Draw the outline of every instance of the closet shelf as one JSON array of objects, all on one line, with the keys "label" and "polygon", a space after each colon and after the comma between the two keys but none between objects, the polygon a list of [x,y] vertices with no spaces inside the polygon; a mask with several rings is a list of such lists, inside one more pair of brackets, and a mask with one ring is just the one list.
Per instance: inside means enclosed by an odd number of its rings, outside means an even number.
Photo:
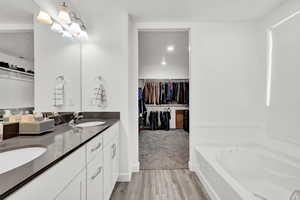
[{"label": "closet shelf", "polygon": [[22,72],[17,70],[1,67],[0,66],[0,70],[5,71],[12,72],[24,75],[32,77],[34,77],[34,74],[28,73],[26,72]]}]

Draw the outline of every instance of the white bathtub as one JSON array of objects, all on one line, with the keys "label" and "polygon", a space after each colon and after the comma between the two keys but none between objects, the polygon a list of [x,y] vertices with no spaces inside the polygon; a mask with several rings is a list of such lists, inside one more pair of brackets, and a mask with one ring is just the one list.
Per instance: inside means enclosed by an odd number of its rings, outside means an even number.
[{"label": "white bathtub", "polygon": [[196,171],[200,178],[205,184],[212,199],[213,200],[289,200],[290,197],[295,190],[300,190],[300,161],[283,155],[268,150],[262,147],[257,146],[241,147],[227,147],[208,146],[204,147],[196,147],[197,153],[198,165]]}]

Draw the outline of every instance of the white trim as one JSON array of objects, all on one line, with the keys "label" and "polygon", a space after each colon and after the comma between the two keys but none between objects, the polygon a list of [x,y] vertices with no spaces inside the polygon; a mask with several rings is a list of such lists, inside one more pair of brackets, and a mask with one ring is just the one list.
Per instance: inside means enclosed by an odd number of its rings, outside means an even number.
[{"label": "white trim", "polygon": [[140,171],[140,162],[136,162],[138,163],[134,163],[134,165],[132,167],[132,172],[135,173]]},{"label": "white trim", "polygon": [[178,30],[179,31],[187,31],[191,29],[191,24],[189,23],[166,23],[168,22],[164,23],[162,22],[160,23],[147,22],[143,23],[136,23],[136,29],[139,31],[148,30],[146,29],[162,30],[173,29],[174,31]]},{"label": "white trim", "polygon": [[275,24],[270,27],[273,29],[274,29],[286,22],[298,15],[300,14],[300,10],[299,10],[294,13],[284,18]]},{"label": "white trim", "polygon": [[33,29],[33,24],[0,24],[0,32],[32,32],[34,28]]},{"label": "white trim", "polygon": [[221,200],[221,199],[217,194],[215,190],[213,188],[209,183],[201,171],[197,166],[190,163],[189,162],[190,167],[193,166],[191,167],[195,170],[194,171],[200,180],[200,181],[203,185],[207,193],[211,200]]},{"label": "white trim", "polygon": [[192,128],[262,128],[263,126],[262,124],[250,123],[212,123],[206,122],[208,123],[202,123],[198,124],[195,126],[191,125]]},{"label": "white trim", "polygon": [[130,182],[131,180],[131,173],[120,173],[118,177],[118,182]]}]

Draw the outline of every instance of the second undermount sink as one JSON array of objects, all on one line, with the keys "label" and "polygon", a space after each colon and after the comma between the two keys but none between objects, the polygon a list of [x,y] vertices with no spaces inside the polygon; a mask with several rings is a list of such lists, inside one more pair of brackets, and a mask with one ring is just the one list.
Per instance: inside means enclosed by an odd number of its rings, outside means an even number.
[{"label": "second undermount sink", "polygon": [[37,158],[46,152],[47,149],[43,147],[25,147],[27,148],[22,148],[6,151],[0,153],[0,164],[1,162],[0,169],[0,174],[7,172],[23,165]]},{"label": "second undermount sink", "polygon": [[76,127],[84,128],[85,127],[91,127],[103,125],[107,122],[101,121],[95,121],[93,122],[87,122],[81,123],[76,125]]}]

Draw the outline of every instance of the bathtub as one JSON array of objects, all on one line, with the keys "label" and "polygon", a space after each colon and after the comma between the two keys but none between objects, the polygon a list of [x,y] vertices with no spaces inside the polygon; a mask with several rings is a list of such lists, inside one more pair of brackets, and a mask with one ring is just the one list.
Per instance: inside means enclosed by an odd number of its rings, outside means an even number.
[{"label": "bathtub", "polygon": [[300,190],[300,161],[296,159],[290,158],[281,154],[273,152],[261,146],[252,145],[254,146],[240,147],[229,147],[207,146],[196,147],[197,164],[196,171],[199,177],[204,184],[212,200],[289,200],[295,190]]}]

